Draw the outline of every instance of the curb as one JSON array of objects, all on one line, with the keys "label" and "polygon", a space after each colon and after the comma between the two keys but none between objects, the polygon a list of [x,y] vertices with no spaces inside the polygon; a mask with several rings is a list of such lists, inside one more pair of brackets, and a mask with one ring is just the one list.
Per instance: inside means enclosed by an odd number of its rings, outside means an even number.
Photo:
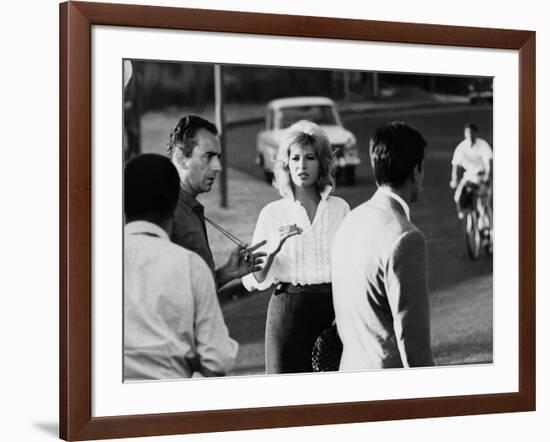
[{"label": "curb", "polygon": [[[376,105],[366,105],[354,107],[339,107],[338,111],[340,115],[369,114],[380,112],[387,112],[396,111],[401,109],[412,110],[422,109],[445,108],[469,106],[469,103],[455,102],[446,102],[428,101],[426,102],[404,102],[392,104]],[[239,118],[226,121],[226,127],[229,128],[261,123],[265,120],[263,115],[261,116]]]}]

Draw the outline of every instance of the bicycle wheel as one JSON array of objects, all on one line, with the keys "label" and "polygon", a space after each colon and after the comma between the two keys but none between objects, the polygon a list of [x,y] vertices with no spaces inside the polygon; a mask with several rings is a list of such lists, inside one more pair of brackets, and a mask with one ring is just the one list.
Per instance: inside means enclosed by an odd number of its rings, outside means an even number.
[{"label": "bicycle wheel", "polygon": [[479,222],[480,226],[479,228],[481,235],[481,242],[487,256],[491,257],[493,253],[493,235],[492,220],[489,214],[491,209],[488,205],[489,203],[485,197],[482,201],[483,206],[482,209],[483,209],[479,216]]},{"label": "bicycle wheel", "polygon": [[490,238],[485,245],[485,252],[487,255],[488,256],[493,256],[493,233],[491,232],[488,234],[491,236],[491,240]]},{"label": "bicycle wheel", "polygon": [[484,246],[485,251],[488,256],[491,257],[493,253],[493,233],[492,228],[490,228],[487,233],[488,237],[487,236],[486,242]]},{"label": "bicycle wheel", "polygon": [[481,239],[480,232],[478,228],[478,223],[477,214],[476,210],[469,210],[464,218],[464,229],[468,253],[471,259],[475,260],[479,259],[480,253]]}]

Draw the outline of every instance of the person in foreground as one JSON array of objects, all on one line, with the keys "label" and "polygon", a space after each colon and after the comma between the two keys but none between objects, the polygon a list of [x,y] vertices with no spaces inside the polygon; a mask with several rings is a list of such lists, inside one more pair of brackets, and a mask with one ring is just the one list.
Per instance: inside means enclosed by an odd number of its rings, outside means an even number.
[{"label": "person in foreground", "polygon": [[259,215],[253,238],[253,243],[267,239],[267,244],[260,249],[268,254],[266,262],[262,269],[243,278],[243,283],[248,290],[264,290],[273,285],[278,286],[269,301],[265,337],[267,374],[312,372],[312,351],[316,338],[335,320],[332,302],[330,256],[333,237],[340,223],[349,211],[349,206],[344,200],[330,195],[333,188],[333,158],[330,143],[324,131],[316,124],[306,121],[300,121],[289,128],[279,147],[275,173],[275,185],[283,198],[264,207]]},{"label": "person in foreground", "polygon": [[424,150],[427,143],[419,132],[401,122],[390,122],[379,128],[371,141],[370,154],[373,171],[378,188],[373,197],[350,212],[336,233],[332,255],[333,292],[337,327],[343,344],[343,350],[339,370],[354,370],[429,366],[434,365],[430,339],[430,318],[427,279],[426,241],[423,234],[410,220],[410,204],[416,202],[421,194],[424,172]]},{"label": "person in foreground", "polygon": [[158,155],[146,154],[137,157],[127,163],[124,178],[124,207],[126,220],[124,238],[124,381],[185,378],[195,375],[204,376],[221,376],[233,367],[239,345],[229,337],[218,301],[213,277],[204,261],[195,253],[170,242],[168,235],[171,229],[180,187],[178,173],[168,158]]},{"label": "person in foreground", "polygon": [[231,281],[261,268],[263,253],[253,253],[260,245],[252,246],[248,248],[239,246],[234,249],[226,263],[215,269],[213,256],[209,245],[205,223],[204,208],[195,198],[200,194],[210,191],[218,173],[223,169],[220,160],[221,148],[216,126],[212,123],[200,117],[191,115],[182,117],[171,134],[168,144],[168,153],[179,174],[181,181],[181,189],[171,236],[173,242],[195,252],[201,256],[213,272],[219,289]]}]

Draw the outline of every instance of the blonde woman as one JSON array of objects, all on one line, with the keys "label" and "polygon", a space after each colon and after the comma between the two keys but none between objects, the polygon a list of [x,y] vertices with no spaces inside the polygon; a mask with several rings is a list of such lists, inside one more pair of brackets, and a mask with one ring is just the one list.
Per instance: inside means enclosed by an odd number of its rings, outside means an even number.
[{"label": "blonde woman", "polygon": [[343,199],[330,195],[334,187],[332,150],[326,133],[316,124],[306,121],[301,121],[291,126],[279,146],[277,163],[275,169],[275,185],[283,198],[265,206],[259,215],[252,243],[268,240],[263,249],[268,255],[265,264],[261,270],[243,277],[243,283],[248,290],[262,290],[277,285],[268,305],[265,339],[267,373],[295,373],[312,371],[311,354],[315,339],[335,320],[332,299],[330,258],[333,238],[339,225],[349,211],[349,205]]}]

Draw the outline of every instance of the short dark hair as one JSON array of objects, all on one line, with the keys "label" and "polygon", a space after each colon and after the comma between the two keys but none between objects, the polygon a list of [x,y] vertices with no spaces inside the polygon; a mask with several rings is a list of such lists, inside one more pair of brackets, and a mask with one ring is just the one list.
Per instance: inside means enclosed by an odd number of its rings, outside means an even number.
[{"label": "short dark hair", "polygon": [[424,151],[427,143],[423,136],[415,129],[402,122],[395,121],[379,126],[371,140],[370,147],[370,156],[375,178],[378,185],[389,185],[393,187],[398,187],[405,183],[410,176],[417,165],[421,164],[424,158]]},{"label": "short dark hair", "polygon": [[475,124],[470,122],[465,124],[464,129],[469,129],[473,132],[477,133],[478,131],[478,126]]},{"label": "short dark hair", "polygon": [[190,115],[181,118],[174,129],[171,133],[169,138],[167,152],[171,158],[173,154],[178,148],[187,158],[191,156],[194,148],[197,144],[195,137],[199,129],[203,129],[215,135],[219,135],[215,125],[209,121],[201,117],[194,115]]},{"label": "short dark hair", "polygon": [[161,155],[155,154],[142,154],[127,162],[124,173],[124,209],[126,217],[126,221],[145,220],[156,222],[169,219],[173,216],[179,197],[180,181],[178,173],[175,167],[169,159]]}]

